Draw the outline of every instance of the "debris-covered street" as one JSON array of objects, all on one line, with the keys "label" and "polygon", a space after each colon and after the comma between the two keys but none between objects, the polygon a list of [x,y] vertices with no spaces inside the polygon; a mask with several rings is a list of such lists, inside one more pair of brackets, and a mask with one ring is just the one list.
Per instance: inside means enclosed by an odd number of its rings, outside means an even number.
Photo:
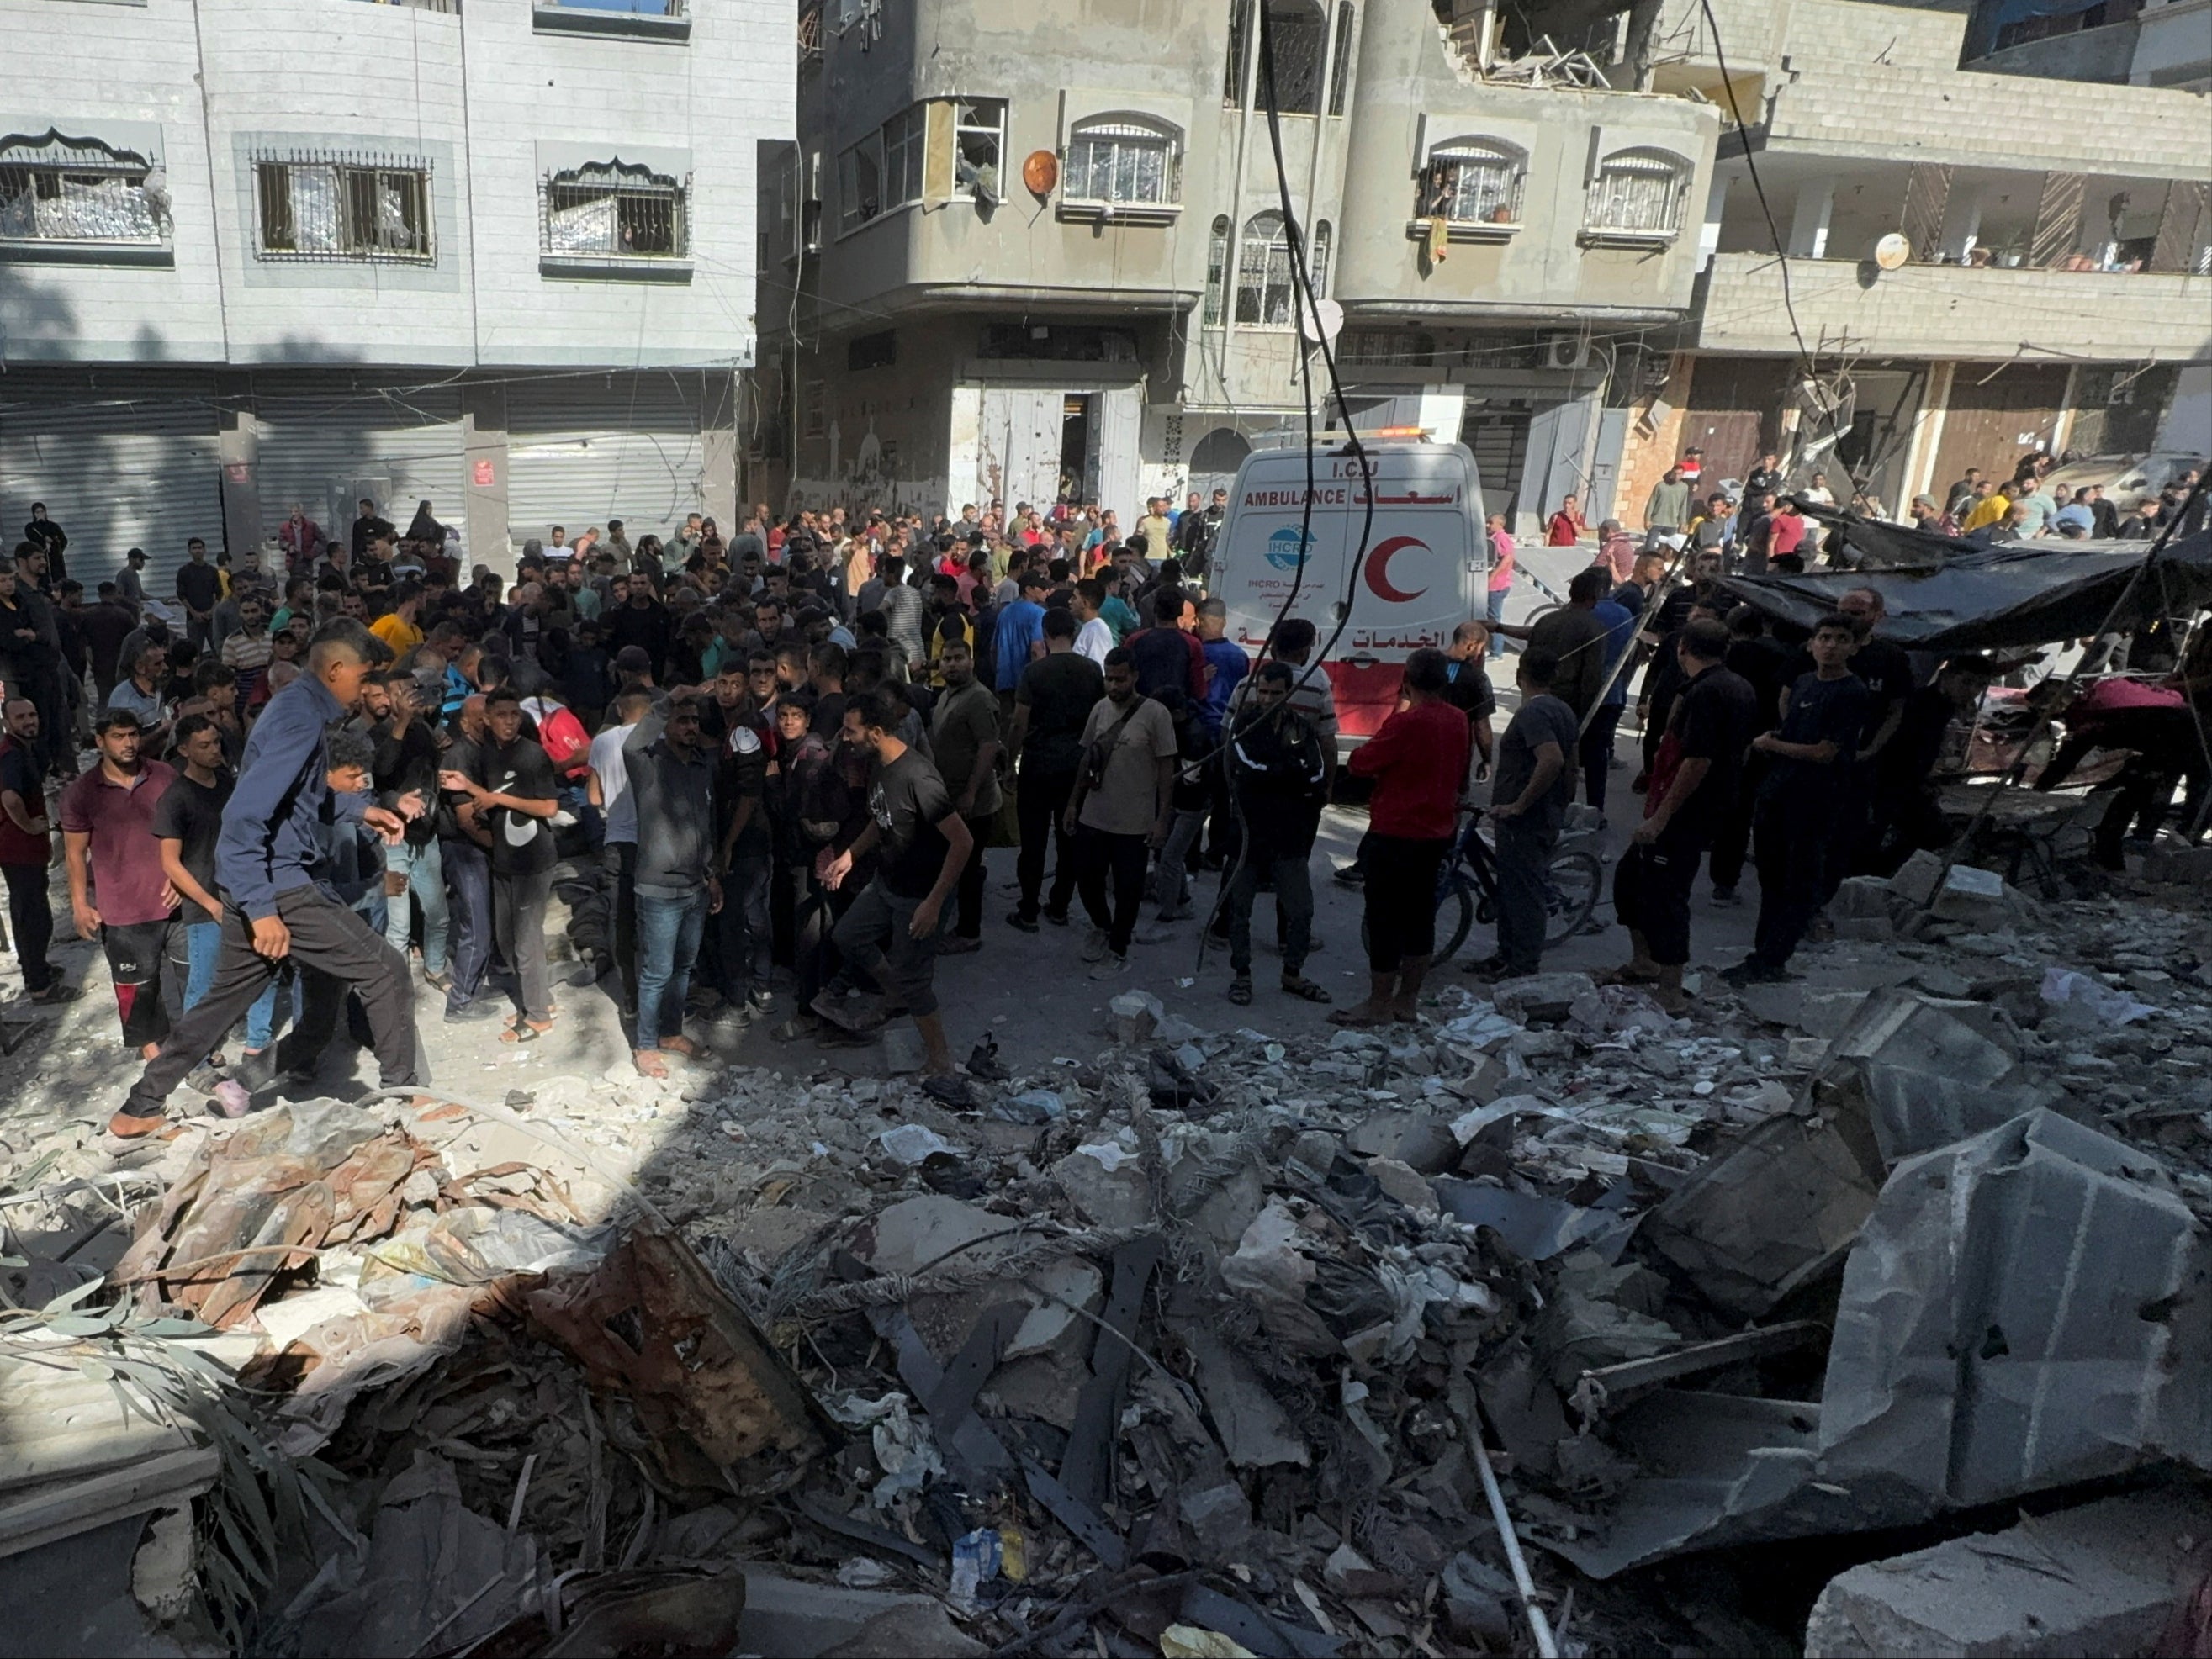
[{"label": "debris-covered street", "polygon": [[[975,1110],[944,1109],[879,1049],[772,1051],[650,1082],[581,1026],[541,1050],[444,1066],[434,1102],[365,1096],[359,1080],[121,1153],[96,1131],[122,1081],[71,1012],[9,1055],[6,1227],[9,1324],[10,1510],[64,1540],[12,1559],[18,1575],[64,1551],[86,1592],[30,1616],[114,1650],[301,1652],[1332,1653],[2015,1651],[2023,1620],[2057,1651],[2131,1650],[2166,1625],[2176,1518],[2203,1510],[2179,1475],[2212,1467],[2200,1405],[2212,1353],[2203,1302],[2212,1172],[2212,921],[2194,858],[2089,897],[2039,902],[1923,856],[1891,881],[1847,881],[1801,983],[1701,992],[1687,1019],[1569,966],[1482,994],[1444,986],[1414,1028],[1349,1032],[1186,987],[1195,936],[1151,949],[1124,990],[1062,998],[1049,1039],[1008,1021]],[[27,1110],[41,1070],[67,1083]]]}]

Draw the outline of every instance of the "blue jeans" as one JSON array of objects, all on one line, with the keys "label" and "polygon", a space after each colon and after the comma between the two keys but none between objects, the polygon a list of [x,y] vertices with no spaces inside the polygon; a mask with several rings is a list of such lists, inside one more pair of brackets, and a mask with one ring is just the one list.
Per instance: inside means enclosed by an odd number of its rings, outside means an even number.
[{"label": "blue jeans", "polygon": [[[184,1006],[187,1012],[203,999],[212,983],[221,946],[222,929],[220,922],[189,924],[185,929],[188,958],[188,971]],[[256,1053],[266,1048],[271,1039],[277,994],[283,980],[275,977],[247,1010],[246,1048]],[[295,981],[292,1013],[295,1023],[298,1016],[297,984]]]},{"label": "blue jeans", "polygon": [[404,878],[405,884],[398,894],[386,893],[387,913],[385,939],[405,957],[408,951],[414,905],[420,903],[423,920],[422,961],[426,974],[443,973],[447,963],[450,923],[444,881],[443,862],[439,842],[434,837],[418,848],[404,842],[386,848],[386,874]]},{"label": "blue jeans", "polygon": [[448,839],[441,844],[441,857],[451,897],[452,981],[447,1006],[449,1012],[468,1005],[481,991],[492,947],[493,915],[489,869],[487,851],[471,840]]},{"label": "blue jeans", "polygon": [[687,898],[658,898],[640,892],[636,897],[638,1001],[635,1046],[641,1053],[655,1048],[662,1036],[680,1035],[692,965],[699,950],[708,909],[708,895],[702,890]]},{"label": "blue jeans", "polygon": [[[1494,625],[1503,622],[1509,588],[1488,591],[1486,604],[1486,617],[1489,623]],[[1511,642],[1492,632],[1488,654],[1494,659],[1516,648]]]}]

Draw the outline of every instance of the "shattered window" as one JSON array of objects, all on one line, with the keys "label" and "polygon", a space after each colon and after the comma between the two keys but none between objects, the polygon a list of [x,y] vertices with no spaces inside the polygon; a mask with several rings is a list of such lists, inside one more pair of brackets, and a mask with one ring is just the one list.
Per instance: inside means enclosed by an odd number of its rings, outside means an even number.
[{"label": "shattered window", "polygon": [[543,252],[552,254],[631,258],[680,258],[689,254],[685,185],[643,167],[618,164],[594,165],[555,173],[541,186],[544,216]]},{"label": "shattered window", "polygon": [[159,244],[161,239],[158,214],[144,187],[153,170],[143,158],[90,141],[70,141],[52,132],[37,140],[13,138],[0,145],[0,240]]},{"label": "shattered window", "polygon": [[1000,198],[1005,147],[1006,102],[1002,100],[955,100],[954,172],[957,187],[995,203]]}]

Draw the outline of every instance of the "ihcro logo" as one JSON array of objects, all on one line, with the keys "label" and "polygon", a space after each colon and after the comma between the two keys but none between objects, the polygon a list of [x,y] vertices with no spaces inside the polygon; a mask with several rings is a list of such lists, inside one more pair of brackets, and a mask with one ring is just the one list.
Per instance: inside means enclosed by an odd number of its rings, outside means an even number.
[{"label": "ihcro logo", "polygon": [[1288,571],[1298,568],[1310,551],[1313,543],[1310,534],[1303,534],[1297,526],[1284,526],[1270,534],[1267,544],[1265,556],[1270,565],[1279,569]]}]

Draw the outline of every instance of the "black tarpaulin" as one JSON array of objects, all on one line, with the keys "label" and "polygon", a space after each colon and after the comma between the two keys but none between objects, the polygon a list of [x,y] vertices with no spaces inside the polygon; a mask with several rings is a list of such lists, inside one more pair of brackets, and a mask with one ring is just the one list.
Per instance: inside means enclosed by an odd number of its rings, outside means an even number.
[{"label": "black tarpaulin", "polygon": [[2130,630],[2164,615],[2187,615],[2212,606],[2212,530],[2172,541],[2153,560],[2142,543],[2043,542],[2009,544],[1952,555],[1940,568],[1820,572],[1724,579],[1726,589],[1775,619],[1809,630],[1850,590],[1871,587],[1883,598],[1887,613],[1878,634],[1911,649],[1944,653],[2020,648],[2092,635],[2104,626],[2115,605],[2127,599],[2111,626]]},{"label": "black tarpaulin", "polygon": [[1853,556],[1851,562],[1857,568],[1869,570],[1905,568],[1925,569],[1939,567],[1951,558],[1983,550],[1979,544],[1924,532],[1917,528],[1814,503],[1802,503],[1802,515],[1838,533]]}]

